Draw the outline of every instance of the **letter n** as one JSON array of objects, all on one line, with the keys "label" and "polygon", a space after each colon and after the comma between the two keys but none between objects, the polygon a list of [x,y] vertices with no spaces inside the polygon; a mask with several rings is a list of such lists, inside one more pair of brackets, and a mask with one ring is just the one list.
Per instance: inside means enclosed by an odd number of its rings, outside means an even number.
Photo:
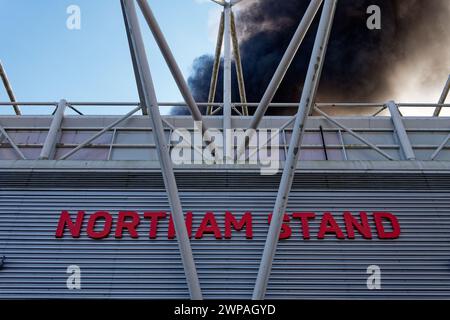
[{"label": "letter n", "polygon": [[360,222],[353,216],[351,212],[345,210],[344,215],[344,220],[346,228],[347,234],[348,239],[355,239],[355,229],[357,229],[359,233],[363,236],[364,239],[372,239],[372,236],[367,214],[366,212],[360,212]]},{"label": "letter n", "polygon": [[62,238],[64,235],[65,227],[67,226],[73,238],[78,238],[80,237],[81,229],[82,226],[85,213],[84,211],[78,211],[77,217],[75,223],[72,220],[68,211],[65,210],[61,213],[56,232],[56,238]]}]

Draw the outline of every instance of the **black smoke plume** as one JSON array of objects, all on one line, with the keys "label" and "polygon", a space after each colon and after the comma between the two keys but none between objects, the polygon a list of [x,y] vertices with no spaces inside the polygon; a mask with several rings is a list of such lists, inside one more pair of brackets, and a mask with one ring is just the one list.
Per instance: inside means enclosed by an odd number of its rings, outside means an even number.
[{"label": "black smoke plume", "polygon": [[[448,54],[449,50],[448,36],[450,28],[450,0],[339,0],[317,98],[318,102],[377,102],[391,99],[395,89],[395,77],[399,76],[396,72],[398,66],[407,61],[409,56],[420,54],[421,58],[430,60],[430,70],[420,70],[420,75],[412,70],[410,77],[419,76],[424,77],[424,81],[445,81],[446,78],[434,79],[431,73],[437,70],[444,74],[449,72]],[[260,100],[290,41],[309,3],[309,0],[249,0],[237,13],[237,23],[248,101],[256,103]],[[320,15],[320,11],[303,42],[273,101],[278,102],[298,102],[312,49]],[[207,101],[213,62],[213,56],[205,55],[196,59],[193,64],[193,71],[188,80],[196,101]],[[369,16],[366,12],[369,5],[378,5],[381,9],[381,30],[369,30],[366,25]],[[220,72],[216,102],[222,101],[222,69]],[[233,101],[239,101],[236,75],[233,73]],[[428,48],[434,48],[435,52],[430,52]],[[268,114],[274,114],[273,110]]]}]

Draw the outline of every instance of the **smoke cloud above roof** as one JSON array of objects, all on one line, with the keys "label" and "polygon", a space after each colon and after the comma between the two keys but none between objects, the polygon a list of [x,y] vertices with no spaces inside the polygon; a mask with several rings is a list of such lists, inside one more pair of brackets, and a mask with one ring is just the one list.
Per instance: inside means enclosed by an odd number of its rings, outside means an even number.
[{"label": "smoke cloud above roof", "polygon": [[[339,0],[317,98],[318,102],[379,102],[391,99],[407,99],[409,90],[411,98],[436,102],[450,71],[450,2],[446,0]],[[248,102],[259,102],[285,51],[309,3],[309,0],[247,0],[235,8]],[[299,101],[320,16],[319,12],[300,48],[275,97],[273,102],[295,102]],[[213,62],[213,55],[203,55],[195,60],[188,82],[197,101],[207,101]],[[366,23],[370,15],[365,12],[370,5],[378,5],[381,9],[381,30],[368,30]],[[239,101],[236,75],[233,68],[233,101]],[[221,67],[216,102],[222,101],[222,69]]]}]

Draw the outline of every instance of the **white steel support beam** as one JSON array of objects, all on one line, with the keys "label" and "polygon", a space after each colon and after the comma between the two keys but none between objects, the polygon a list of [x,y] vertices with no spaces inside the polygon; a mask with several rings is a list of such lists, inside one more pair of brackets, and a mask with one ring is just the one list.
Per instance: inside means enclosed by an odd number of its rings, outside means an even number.
[{"label": "white steel support beam", "polygon": [[224,58],[223,83],[223,104],[224,102],[223,111],[223,129],[225,135],[227,130],[231,129],[232,100],[231,89],[231,6],[227,3],[224,7]]},{"label": "white steel support beam", "polygon": [[[442,93],[440,98],[438,102],[440,105],[444,104],[446,100],[450,90],[450,74],[445,85]],[[434,117],[438,117],[440,114],[442,110],[442,106],[438,106],[435,110],[433,115]]]},{"label": "white steel support beam", "polygon": [[[137,0],[138,3],[144,17],[156,41],[177,85],[184,100],[189,108],[195,122],[202,122],[202,115],[195,100],[192,95],[180,69],[160,28],[152,11],[146,0]],[[202,128],[204,134],[208,129],[203,123]]]},{"label": "white steel support beam", "polygon": [[[131,57],[136,84],[139,97],[140,101],[143,101],[143,85],[141,82],[141,76],[139,73],[140,71],[138,67],[137,68],[136,53],[134,52],[135,48],[132,42],[131,44],[132,38],[130,32],[130,25],[129,20],[124,11],[123,5],[122,7],[122,11],[127,37],[128,42],[131,53]],[[148,115],[147,110],[148,112],[147,106],[143,105],[141,105],[142,114],[144,115]]]},{"label": "white steel support beam", "polygon": [[231,10],[230,16],[231,28],[231,34],[233,46],[233,53],[235,61],[235,65],[237,77],[239,91],[240,97],[242,113],[244,116],[248,116],[248,112],[246,92],[242,64],[238,39],[236,27],[235,18],[233,11]]},{"label": "white steel support beam", "polygon": [[337,0],[325,0],[319,26],[314,45],[302,93],[301,98],[287,157],[284,168],[273,212],[273,216],[270,225],[260,265],[252,298],[254,300],[259,300],[264,299],[269,279],[281,229],[283,219],[287,205],[292,184],[300,153],[300,147],[304,133],[306,120],[313,106],[323,66],[324,59],[333,22]]},{"label": "white steel support beam", "polygon": [[61,100],[58,104],[54,115],[53,116],[51,124],[45,141],[39,157],[40,160],[46,160],[53,159],[55,151],[56,144],[61,131],[61,125],[64,117],[64,113],[67,105],[67,100]]},{"label": "white steel support beam", "polygon": [[[169,145],[165,138],[163,126],[155,91],[146,54],[143,40],[134,3],[134,0],[121,0],[125,14],[129,21],[131,30],[130,35],[132,39],[131,43],[136,47],[131,51],[136,53],[136,66],[140,69],[141,81],[143,85],[143,93],[144,100],[140,102],[148,108],[149,116],[153,130],[165,186],[174,222],[174,226],[176,231],[178,244],[183,264],[191,300],[202,300],[202,294],[195,264],[182,208],[171,160],[169,153]],[[143,5],[143,0],[139,2]],[[151,12],[147,10],[147,13]]]},{"label": "white steel support beam", "polygon": [[266,111],[282,81],[298,50],[309,28],[313,21],[316,14],[320,7],[322,0],[311,0],[307,10],[304,15],[298,27],[275,72],[257,108],[249,126],[250,129],[257,129]]},{"label": "white steel support beam", "polygon": [[[209,93],[208,98],[208,103],[214,103],[217,87],[220,64],[222,47],[223,43],[224,31],[224,12],[222,12],[220,22],[215,53],[215,55],[212,74]],[[207,115],[211,115],[213,111],[213,106],[208,104],[207,111]]]},{"label": "white steel support beam", "polygon": [[[0,61],[0,76],[4,85],[6,91],[11,102],[13,102],[13,103],[17,101],[14,94],[12,89],[8,78],[5,70],[2,64],[1,59]],[[14,104],[12,105],[16,115],[21,115],[21,112],[18,106]]]},{"label": "white steel support beam", "polygon": [[389,101],[387,104],[391,117],[394,127],[396,133],[398,138],[404,155],[407,160],[415,160],[416,158],[415,154],[410,142],[408,135],[404,126],[403,120],[398,108],[397,104],[393,101]]},{"label": "white steel support beam", "polygon": [[[320,7],[323,0],[311,0],[311,1],[298,27],[271,80],[252,118],[248,128],[256,130],[261,122],[281,83],[299,48]],[[251,138],[250,136],[245,145],[239,146],[238,155],[241,155],[245,150],[247,144]]]}]

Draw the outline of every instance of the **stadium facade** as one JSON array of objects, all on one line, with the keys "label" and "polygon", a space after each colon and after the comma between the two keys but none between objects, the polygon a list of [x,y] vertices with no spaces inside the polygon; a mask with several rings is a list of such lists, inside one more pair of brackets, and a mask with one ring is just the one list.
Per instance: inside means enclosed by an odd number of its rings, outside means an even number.
[{"label": "stadium facade", "polygon": [[[237,41],[233,26],[232,2],[214,1],[225,6],[222,21],[224,38],[224,102],[197,104],[192,97],[148,4],[143,0],[137,2],[179,87],[192,116],[160,116],[159,107],[170,107],[178,104],[157,102],[136,13],[134,0],[121,0],[140,99],[140,103],[54,102],[16,102],[10,89],[10,102],[0,103],[3,108],[14,108],[16,116],[0,115],[0,299],[78,299],[82,298],[185,299],[450,299],[450,175],[449,118],[439,116],[449,90],[449,80],[438,104],[399,104],[392,101],[384,103],[322,104],[314,103],[337,0],[313,0],[260,104],[247,103],[243,89],[240,103],[231,103],[231,39]],[[213,127],[225,131],[240,129],[275,129],[279,132],[269,140],[277,142],[265,155],[269,158],[277,154],[278,170],[269,174],[263,171],[267,159],[254,163],[197,163],[195,147],[189,157],[193,163],[174,163],[170,157],[177,144],[171,138],[180,130],[194,137],[198,121],[202,121],[204,137]],[[299,104],[270,104],[278,86],[322,2],[323,6],[315,44]],[[406,117],[400,112],[406,107],[435,109],[433,117]],[[94,110],[113,108],[127,112],[124,116],[85,115],[79,110]],[[20,109],[51,106],[52,115],[21,115]],[[292,111],[293,116],[263,116],[269,107]],[[243,144],[234,149],[239,159],[241,147],[249,157],[250,148]],[[213,73],[211,91],[215,91],[218,69]],[[364,116],[352,116],[351,110],[367,110]],[[240,88],[245,89],[240,72],[237,65]],[[220,61],[221,43],[217,51],[216,62]],[[344,107],[346,116],[335,116]],[[198,107],[208,107],[205,116]],[[235,61],[239,61],[239,52],[235,50]]]},{"label": "stadium facade", "polygon": [[[403,118],[417,160],[405,160],[390,117],[373,117],[346,117],[338,120],[376,144],[396,160],[386,160],[378,153],[321,117],[310,117],[288,205],[285,238],[280,240],[268,286],[266,298],[449,298],[450,214],[450,149],[446,146],[434,161],[428,158],[448,134],[448,118]],[[160,168],[147,117],[134,115],[127,122],[102,136],[67,160],[38,160],[53,117],[20,116],[12,117],[1,116],[0,123],[28,160],[21,160],[10,144],[3,141],[0,151],[0,196],[0,215],[1,255],[5,257],[0,273],[0,298],[188,298],[189,294],[176,240],[168,236],[169,218],[159,219],[156,237],[150,237],[151,219],[143,219],[144,212],[170,212]],[[242,165],[194,165],[174,167],[184,211],[193,213],[191,243],[204,298],[250,298],[268,230],[268,215],[272,212],[281,174],[261,176],[259,168]],[[117,117],[65,116],[53,159],[57,159]],[[374,212],[389,212],[398,219],[400,234],[392,239],[380,239],[373,217]],[[90,217],[100,211],[112,215],[113,225],[107,236],[95,240],[86,231]],[[137,212],[142,218],[138,228],[138,237],[133,237],[127,228],[119,239],[115,233],[119,212]],[[354,240],[349,237],[344,218],[344,212],[349,212],[360,221],[360,212],[366,212],[371,233],[370,240],[355,228]],[[62,237],[56,237],[62,211],[68,211],[74,223],[79,211],[86,211],[79,237],[73,237],[67,225]],[[230,238],[225,237],[225,212],[231,212],[239,223],[246,212],[252,212],[252,222],[240,230],[232,225]],[[318,236],[323,214],[331,213],[345,237],[330,231],[320,240]],[[77,265],[81,270],[81,290],[68,290],[66,283],[68,278],[67,267]],[[373,264],[381,268],[381,290],[369,290],[367,268]],[[200,237],[195,237],[207,212],[213,212],[221,236],[206,228]],[[315,213],[315,218],[308,220],[310,238],[306,240],[300,218],[293,218],[293,213]],[[169,124],[194,128],[191,118],[170,116],[164,118]],[[287,117],[267,117],[262,126],[285,123]],[[319,126],[323,127],[329,161],[325,161]],[[212,128],[222,117],[206,119]],[[239,118],[234,125],[245,127],[245,119]],[[386,232],[392,231],[392,224],[385,219]],[[103,222],[98,221],[97,231],[102,230]],[[285,131],[288,140],[292,128]],[[280,151],[283,155],[285,145],[281,144]],[[251,239],[246,233],[252,227]]]}]

